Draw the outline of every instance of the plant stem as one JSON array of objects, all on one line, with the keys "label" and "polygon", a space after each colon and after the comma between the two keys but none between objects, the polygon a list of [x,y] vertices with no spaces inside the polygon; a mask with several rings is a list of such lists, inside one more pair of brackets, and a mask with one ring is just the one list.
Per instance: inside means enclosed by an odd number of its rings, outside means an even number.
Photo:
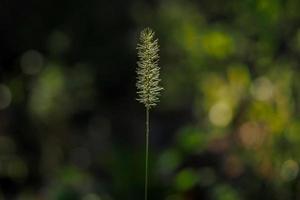
[{"label": "plant stem", "polygon": [[145,158],[145,200],[149,199],[148,198],[148,165],[149,143],[149,109],[147,106],[146,111],[146,141]]}]

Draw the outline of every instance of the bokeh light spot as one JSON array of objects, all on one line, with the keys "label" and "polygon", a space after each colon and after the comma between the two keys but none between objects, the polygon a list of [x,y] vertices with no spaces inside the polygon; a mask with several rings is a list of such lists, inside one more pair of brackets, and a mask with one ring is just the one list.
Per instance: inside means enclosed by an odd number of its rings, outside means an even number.
[{"label": "bokeh light spot", "polygon": [[158,166],[160,173],[164,175],[172,172],[177,168],[181,161],[181,156],[179,152],[171,149],[161,154],[159,159]]},{"label": "bokeh light spot", "polygon": [[226,184],[217,186],[215,190],[214,191],[214,197],[216,197],[212,199],[219,200],[236,200],[240,199],[238,194],[235,189],[228,185],[224,185]]},{"label": "bokeh light spot", "polygon": [[175,183],[178,190],[183,191],[190,189],[195,186],[198,181],[199,181],[199,177],[197,173],[194,170],[190,169],[184,169],[177,174]]},{"label": "bokeh light spot", "polygon": [[[49,117],[52,114],[59,114],[63,115],[65,110],[68,107],[66,106],[63,107],[60,103],[63,98],[64,80],[64,75],[60,67],[54,66],[49,66],[42,72],[37,80],[37,82],[34,86],[31,92],[30,107],[32,113],[36,115],[45,119]],[[61,112],[56,112],[59,110]]]},{"label": "bokeh light spot", "polygon": [[253,122],[246,122],[240,127],[239,132],[239,137],[241,144],[248,148],[256,148],[260,147],[263,143],[265,139],[266,133],[263,127],[258,124],[259,123]]},{"label": "bokeh light spot", "polygon": [[232,109],[226,102],[220,101],[212,106],[209,112],[209,118],[212,123],[213,124],[217,126],[224,127],[228,125],[232,119]]},{"label": "bokeh light spot", "polygon": [[44,64],[44,60],[43,55],[39,52],[35,50],[27,50],[22,56],[20,62],[21,68],[23,72],[23,73],[31,75],[37,74],[42,68]]},{"label": "bokeh light spot", "polygon": [[186,127],[178,134],[178,138],[177,140],[180,146],[184,151],[189,152],[200,152],[205,148],[206,142],[207,139],[205,134],[201,132],[197,129],[192,127]]},{"label": "bokeh light spot", "polygon": [[101,199],[98,195],[93,193],[91,193],[87,194],[86,196],[84,196],[82,200],[101,200]]},{"label": "bokeh light spot", "polygon": [[251,93],[254,98],[261,101],[267,101],[271,99],[273,97],[274,87],[272,83],[268,78],[264,77],[259,77],[261,78],[256,79],[252,85],[251,88]]},{"label": "bokeh light spot", "polygon": [[12,95],[10,90],[6,85],[2,84],[0,84],[0,110],[3,109],[7,108],[10,104],[12,99]]},{"label": "bokeh light spot", "polygon": [[294,160],[293,160],[289,159],[291,160],[286,160],[283,164],[281,168],[281,176],[285,181],[289,181],[294,180],[297,176],[299,172],[299,167],[298,163]]},{"label": "bokeh light spot", "polygon": [[232,39],[229,35],[222,32],[214,31],[210,33],[209,33],[202,38],[203,48],[204,52],[208,53],[207,54],[212,56],[216,58],[223,59],[233,53],[234,49],[234,43]]}]

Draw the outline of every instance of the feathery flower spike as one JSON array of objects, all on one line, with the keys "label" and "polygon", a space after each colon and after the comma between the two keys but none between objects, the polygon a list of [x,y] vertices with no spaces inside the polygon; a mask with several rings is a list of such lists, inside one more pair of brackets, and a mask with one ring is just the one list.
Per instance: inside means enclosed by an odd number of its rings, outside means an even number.
[{"label": "feathery flower spike", "polygon": [[137,100],[145,105],[145,107],[149,109],[154,106],[159,102],[159,98],[160,92],[163,88],[159,86],[160,79],[159,76],[159,69],[160,69],[158,65],[159,57],[158,53],[159,51],[158,39],[154,39],[155,33],[149,28],[145,28],[141,33],[140,38],[140,42],[137,47],[139,61],[137,62],[138,66],[137,71],[137,83],[136,85],[138,90],[137,92],[138,96],[139,96]]}]

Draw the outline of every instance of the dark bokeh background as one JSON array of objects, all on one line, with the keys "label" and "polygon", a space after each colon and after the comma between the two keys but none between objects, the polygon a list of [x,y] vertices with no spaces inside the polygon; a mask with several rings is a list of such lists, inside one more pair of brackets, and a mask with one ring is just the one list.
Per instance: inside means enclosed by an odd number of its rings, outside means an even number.
[{"label": "dark bokeh background", "polygon": [[88,0],[84,1],[34,0],[26,1],[0,0],[0,199],[40,200],[44,199],[71,200],[127,200],[142,199],[144,190],[144,107],[135,100],[136,45],[139,32],[147,25],[155,30],[161,46],[161,76],[164,89],[160,105],[151,111],[150,199],[183,200],[231,200],[250,199],[295,200],[300,198],[299,160],[300,154],[300,59],[300,0],[250,0],[238,1],[207,0],[115,1]]}]

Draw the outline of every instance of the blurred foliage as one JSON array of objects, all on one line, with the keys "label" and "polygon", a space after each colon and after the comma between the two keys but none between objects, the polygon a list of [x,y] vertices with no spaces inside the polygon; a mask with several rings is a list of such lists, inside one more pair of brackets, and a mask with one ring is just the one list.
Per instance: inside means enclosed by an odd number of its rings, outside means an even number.
[{"label": "blurred foliage", "polygon": [[237,0],[225,1],[217,0],[189,1],[177,0],[108,2],[92,0],[85,2],[52,1],[48,0],[41,3],[36,1],[22,2],[18,5],[11,2],[0,3],[1,22],[11,28],[0,35],[2,45],[0,59],[0,199],[29,199],[86,200],[141,199],[143,195],[144,139],[143,131],[144,115],[143,110],[135,100],[135,48],[138,32],[147,25],[156,31],[160,41],[163,91],[162,101],[151,117],[151,146],[150,199],[183,200],[201,199],[214,200],[233,200],[260,199],[285,200],[300,199],[299,159],[300,155],[300,70],[299,66],[300,44],[300,0]]}]

